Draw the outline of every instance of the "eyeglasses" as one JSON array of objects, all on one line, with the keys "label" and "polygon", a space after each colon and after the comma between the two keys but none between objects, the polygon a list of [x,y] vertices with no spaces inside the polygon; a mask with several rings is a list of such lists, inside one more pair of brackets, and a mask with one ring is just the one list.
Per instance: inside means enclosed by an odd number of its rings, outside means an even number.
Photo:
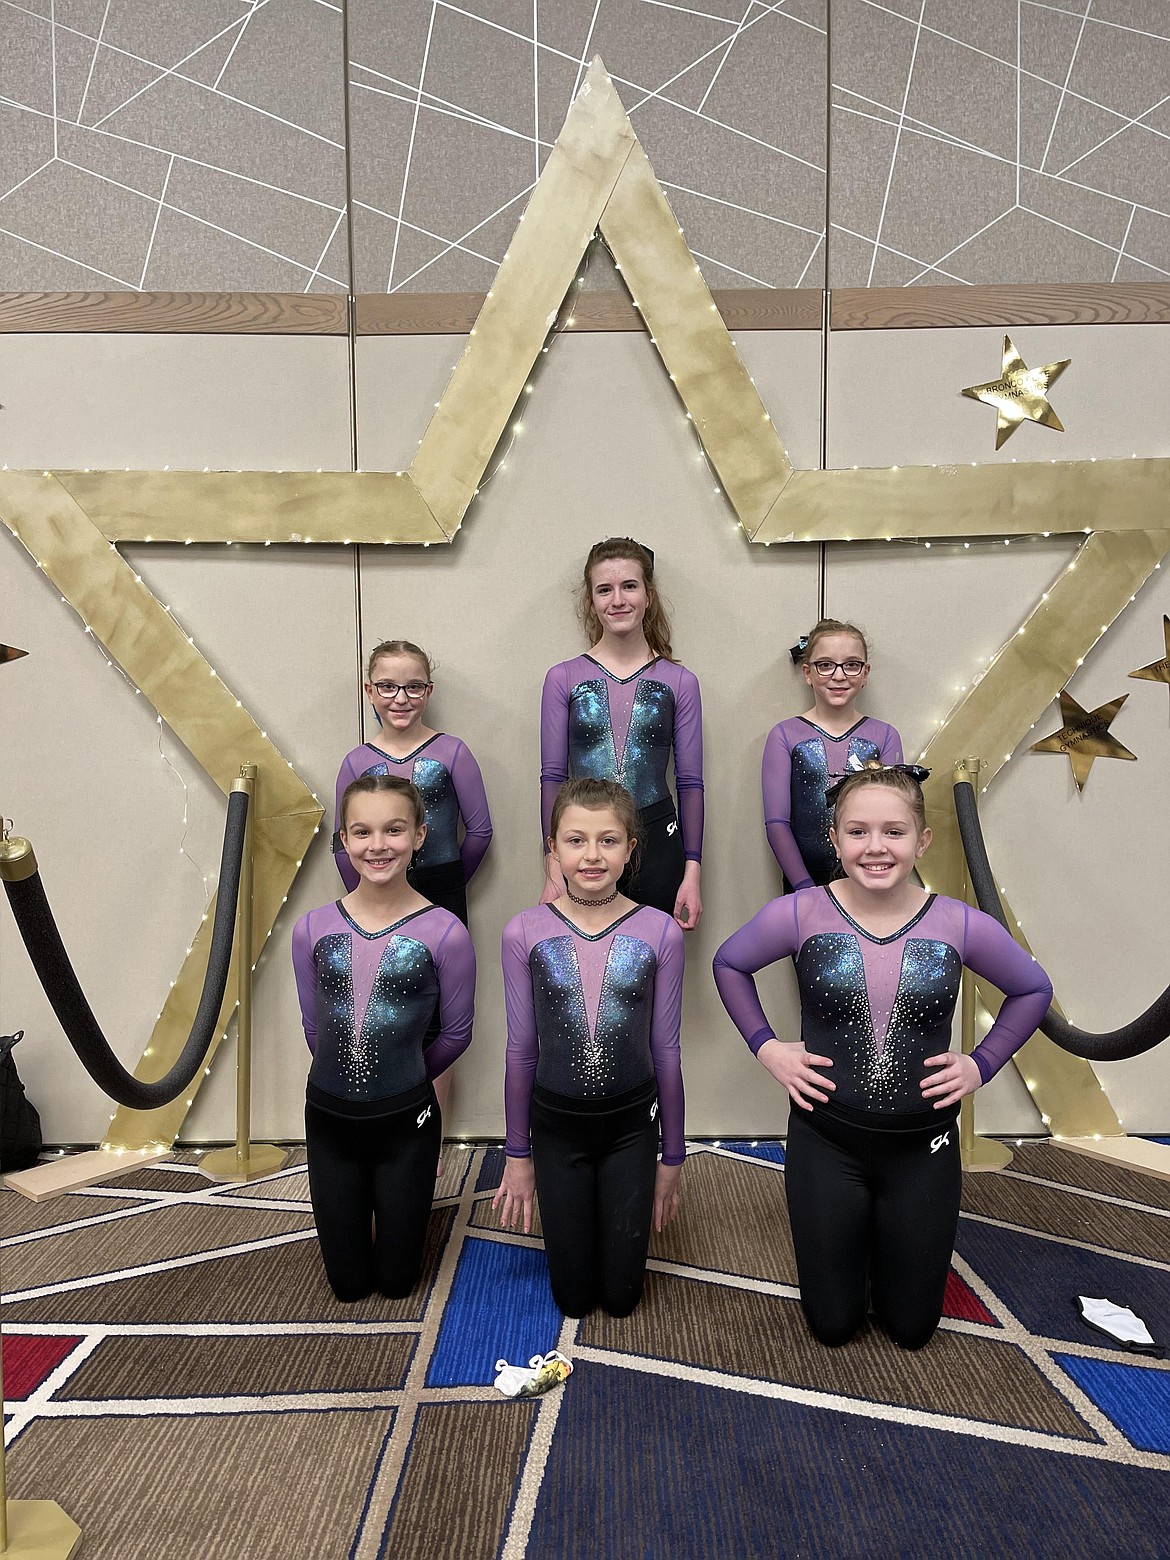
[{"label": "eyeglasses", "polygon": [[381,697],[388,699],[393,699],[401,692],[412,702],[422,699],[432,686],[429,682],[415,681],[400,685],[390,681],[376,681],[371,686]]},{"label": "eyeglasses", "polygon": [[830,679],[839,668],[846,678],[852,679],[860,676],[866,670],[866,663],[859,659],[853,658],[839,663],[828,659],[818,659],[809,663],[816,674],[823,679]]}]

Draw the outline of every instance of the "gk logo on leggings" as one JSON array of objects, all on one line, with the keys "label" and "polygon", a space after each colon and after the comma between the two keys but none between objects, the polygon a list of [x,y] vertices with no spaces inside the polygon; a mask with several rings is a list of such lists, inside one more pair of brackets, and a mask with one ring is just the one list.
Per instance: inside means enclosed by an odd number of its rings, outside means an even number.
[{"label": "gk logo on leggings", "polygon": [[666,832],[668,837],[673,836],[679,827],[677,821],[673,821],[667,824]]},{"label": "gk logo on leggings", "polygon": [[416,1127],[421,1128],[426,1121],[430,1118],[431,1112],[431,1106],[429,1105],[419,1114],[416,1120]]},{"label": "gk logo on leggings", "polygon": [[949,1132],[939,1135],[932,1139],[930,1146],[930,1150],[932,1154],[936,1152],[942,1147],[948,1145],[950,1141],[950,1137]]},{"label": "gk logo on leggings", "polygon": [[656,1099],[652,1106],[650,1112],[650,1117],[651,1121],[655,1120],[658,1112],[658,1102]]}]

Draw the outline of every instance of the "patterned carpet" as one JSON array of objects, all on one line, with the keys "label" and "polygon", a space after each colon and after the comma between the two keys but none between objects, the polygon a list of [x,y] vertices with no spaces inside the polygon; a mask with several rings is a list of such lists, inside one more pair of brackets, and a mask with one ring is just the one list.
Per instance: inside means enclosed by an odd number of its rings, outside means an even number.
[{"label": "patterned carpet", "polygon": [[[426,1283],[408,1300],[339,1307],[326,1287],[317,1256],[301,1152],[283,1172],[245,1188],[215,1187],[194,1171],[190,1155],[46,1205],[1,1192],[9,1494],[57,1498],[82,1526],[86,1560],[190,1560],[194,1557],[427,1560],[750,1560],[754,1557],[1036,1556],[1125,1560],[1170,1556],[1170,1362],[1127,1356],[1081,1323],[1074,1296],[1099,1294],[1132,1305],[1162,1341],[1170,1340],[1170,1184],[1040,1145],[1021,1148],[1007,1173],[969,1177],[943,1328],[925,1352],[906,1355],[876,1331],[835,1352],[812,1343],[798,1306],[778,1144],[696,1145],[685,1176],[683,1217],[654,1247],[644,1302],[632,1318],[566,1322],[550,1303],[539,1237],[503,1236],[486,1207],[501,1170],[501,1150],[450,1147],[432,1219]],[[537,1402],[507,1402],[489,1387],[498,1356],[519,1363],[557,1343],[577,1364],[569,1383]]]}]

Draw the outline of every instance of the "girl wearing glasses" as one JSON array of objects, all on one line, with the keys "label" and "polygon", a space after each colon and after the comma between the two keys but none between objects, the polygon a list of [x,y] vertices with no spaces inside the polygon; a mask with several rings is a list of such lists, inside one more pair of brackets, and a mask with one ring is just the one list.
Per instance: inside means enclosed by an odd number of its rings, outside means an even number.
[{"label": "girl wearing glasses", "polygon": [[[348,891],[356,889],[359,877],[342,843],[342,796],[353,781],[364,776],[397,776],[417,787],[423,802],[426,833],[409,866],[409,883],[418,894],[468,923],[466,885],[479,866],[492,839],[492,826],[481,771],[471,752],[461,740],[427,726],[424,717],[433,689],[431,660],[423,649],[407,640],[391,640],[377,645],[370,655],[364,690],[381,724],[377,736],[346,754],[337,775],[333,850],[339,873]],[[450,1072],[435,1081],[440,1108],[447,1111],[451,1086]],[[428,1043],[439,1033],[437,1012],[426,1035]]]},{"label": "girl wearing glasses", "polygon": [[[839,881],[774,899],[718,949],[715,980],[725,1007],[759,1061],[790,1095],[785,1181],[802,1304],[815,1337],[830,1347],[845,1343],[866,1323],[867,1289],[878,1320],[902,1348],[922,1348],[940,1321],[959,1211],[961,1168],[957,1122],[959,1102],[989,1080],[1030,1037],[1048,1011],[1052,988],[1043,970],[996,921],[956,900],[927,893],[913,882],[914,865],[930,843],[920,782],[928,771],[902,765],[887,770],[875,762],[834,787],[833,839],[845,874]],[[1006,996],[994,1024],[970,1056],[950,1051],[951,1025],[964,965],[993,983]],[[788,956],[794,960],[801,1004],[801,1036],[780,1040],[764,1015],[753,976],[766,965]]]},{"label": "girl wearing glasses", "polygon": [[822,618],[808,635],[801,663],[805,681],[813,690],[813,707],[804,714],[781,721],[769,732],[761,768],[766,836],[790,890],[829,883],[838,873],[838,858],[830,838],[831,811],[824,790],[850,770],[872,759],[888,765],[902,762],[901,742],[897,730],[883,721],[859,715],[854,706],[870,672],[865,636],[853,624]]},{"label": "girl wearing glasses", "polygon": [[[653,553],[631,538],[612,538],[594,545],[586,559],[578,607],[591,650],[551,668],[545,679],[541,705],[541,816],[547,879],[542,903],[554,902],[564,891],[564,876],[550,846],[553,804],[560,786],[569,776],[614,780],[633,795],[639,814],[637,833],[643,857],[636,877],[627,872],[620,887],[631,899],[671,914],[683,929],[694,929],[701,915],[700,870],[704,816],[701,704],[697,678],[672,657],[669,619],[655,585]],[[672,755],[678,810],[665,779]]]}]

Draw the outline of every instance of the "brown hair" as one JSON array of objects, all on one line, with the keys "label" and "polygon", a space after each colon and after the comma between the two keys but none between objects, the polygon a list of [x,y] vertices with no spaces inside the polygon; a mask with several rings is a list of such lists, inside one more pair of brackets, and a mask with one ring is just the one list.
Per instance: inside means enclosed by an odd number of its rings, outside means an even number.
[{"label": "brown hair", "polygon": [[342,795],[339,809],[338,830],[342,833],[346,831],[349,804],[352,797],[359,794],[395,794],[403,796],[411,806],[416,830],[425,823],[425,813],[421,794],[413,783],[399,776],[376,774],[369,774],[358,777],[347,786]]},{"label": "brown hair", "polygon": [[834,634],[848,634],[858,639],[862,647],[862,659],[868,662],[869,656],[865,634],[855,624],[823,617],[809,632],[802,656],[803,664],[810,665],[814,657],[815,644],[819,638]]},{"label": "brown hair", "polygon": [[[569,806],[578,806],[594,811],[608,809],[614,812],[625,831],[628,839],[637,839],[640,829],[638,809],[632,795],[616,781],[581,776],[561,783],[554,800],[550,823],[550,833],[554,843],[564,813]],[[640,853],[640,841],[631,860],[631,876],[636,872]]]},{"label": "brown hair", "polygon": [[592,570],[602,562],[626,560],[639,564],[648,592],[648,602],[642,626],[648,647],[654,656],[673,661],[670,620],[664,603],[654,583],[654,560],[649,550],[631,538],[614,537],[594,544],[585,561],[579,604],[579,614],[592,647],[602,638],[602,627],[592,600]]},{"label": "brown hair", "polygon": [[840,786],[833,803],[833,826],[837,829],[845,802],[857,791],[866,787],[883,786],[898,793],[908,805],[914,817],[919,835],[926,829],[926,812],[924,798],[920,783],[903,767],[886,767],[872,760],[860,770],[849,774]]},{"label": "brown hair", "polygon": [[384,641],[379,644],[371,651],[367,665],[367,679],[372,681],[375,664],[382,656],[399,655],[408,655],[417,659],[424,669],[428,683],[433,680],[433,667],[428,654],[419,646],[409,641],[399,639]]}]

